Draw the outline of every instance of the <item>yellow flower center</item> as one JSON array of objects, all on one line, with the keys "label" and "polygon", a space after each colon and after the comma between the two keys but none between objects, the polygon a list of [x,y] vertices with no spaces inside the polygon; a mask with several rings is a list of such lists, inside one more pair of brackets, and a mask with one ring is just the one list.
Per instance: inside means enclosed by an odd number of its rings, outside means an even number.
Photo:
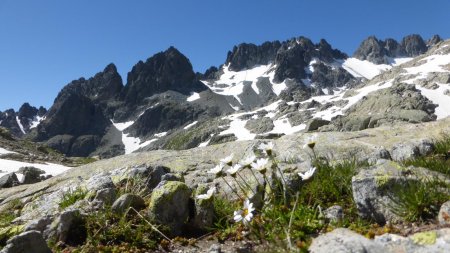
[{"label": "yellow flower center", "polygon": [[244,209],[242,215],[244,217],[246,217],[247,216],[249,212],[248,209]]}]

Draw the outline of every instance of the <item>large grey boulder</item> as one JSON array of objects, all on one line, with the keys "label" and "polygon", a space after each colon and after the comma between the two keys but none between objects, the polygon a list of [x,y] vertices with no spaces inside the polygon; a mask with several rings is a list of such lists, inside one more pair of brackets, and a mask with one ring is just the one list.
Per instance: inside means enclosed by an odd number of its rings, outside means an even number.
[{"label": "large grey boulder", "polygon": [[61,242],[67,245],[74,246],[80,245],[86,240],[87,236],[86,225],[86,221],[84,216],[79,210],[75,209],[76,210],[69,210],[62,213],[53,221],[48,230],[46,230],[44,234],[47,239],[53,240],[57,242]]},{"label": "large grey boulder", "polygon": [[128,178],[134,180],[135,185],[136,184],[141,184],[142,186],[147,188],[147,191],[150,191],[154,189],[161,181],[163,176],[171,171],[170,170],[170,169],[166,167],[162,166],[146,166],[145,165],[141,166],[135,167],[131,169],[128,175]]},{"label": "large grey boulder", "polygon": [[43,174],[45,174],[45,171],[38,168],[32,167],[22,167],[16,172],[23,174],[23,178],[21,182],[23,184],[31,184],[36,183],[42,181],[41,176]]},{"label": "large grey boulder", "polygon": [[425,139],[413,142],[404,142],[395,144],[392,148],[391,152],[391,156],[393,160],[398,161],[404,161],[406,160],[415,158],[419,156],[423,156],[428,155],[432,153],[434,149],[434,145],[432,141]]},{"label": "large grey boulder", "polygon": [[323,126],[327,125],[331,122],[330,121],[321,119],[322,118],[314,118],[308,122],[305,129],[307,131],[314,131],[318,129]]},{"label": "large grey boulder", "polygon": [[436,119],[435,111],[436,105],[429,99],[422,95],[421,91],[417,89],[414,84],[399,83],[395,83],[390,87],[385,89],[381,89],[370,93],[346,110],[345,115],[334,118],[332,122],[337,130],[346,131],[356,131],[371,128],[378,127],[382,125],[391,125],[396,122],[403,122],[416,123],[432,121]]},{"label": "large grey boulder", "polygon": [[54,217],[50,215],[46,215],[42,217],[41,218],[30,221],[25,225],[24,230],[25,231],[31,231],[33,230],[38,231],[42,233],[46,230],[53,221],[54,219]]},{"label": "large grey boulder", "polygon": [[120,214],[125,212],[131,207],[139,211],[140,210],[146,207],[145,202],[143,198],[137,195],[133,194],[125,194],[121,196],[113,203],[113,204],[111,208],[113,212]]},{"label": "large grey boulder", "polygon": [[446,201],[441,207],[439,211],[438,218],[439,223],[442,225],[450,225],[450,201]]},{"label": "large grey boulder", "polygon": [[19,181],[15,173],[10,173],[5,175],[1,177],[0,178],[0,189],[3,188],[7,188],[19,185],[20,182]]},{"label": "large grey boulder", "polygon": [[89,192],[96,192],[99,190],[107,188],[115,188],[115,186],[113,182],[109,173],[101,173],[92,177],[87,181],[86,188]]},{"label": "large grey boulder", "polygon": [[357,175],[352,178],[352,184],[353,198],[358,210],[359,215],[363,218],[373,220],[383,225],[387,221],[396,223],[404,220],[390,208],[396,205],[393,201],[393,189],[410,181],[416,181],[437,175],[425,169],[412,167],[405,168],[393,161],[384,160],[370,168],[361,170]]},{"label": "large grey boulder", "polygon": [[189,217],[189,200],[191,193],[191,191],[185,183],[174,181],[170,181],[154,189],[152,193],[150,203],[148,208],[149,210],[148,214],[150,219],[160,224],[169,226],[172,235],[179,235],[183,226]]},{"label": "large grey boulder", "polygon": [[52,252],[46,243],[41,233],[37,231],[27,231],[13,237],[7,241],[7,245],[0,251],[0,253],[50,253]]},{"label": "large grey boulder", "polygon": [[270,118],[266,117],[261,117],[263,118],[256,119],[252,119],[248,120],[245,126],[245,128],[249,130],[251,132],[257,134],[265,133],[271,131],[274,127],[273,121]]},{"label": "large grey boulder", "polygon": [[[196,191],[195,201],[195,214],[191,222],[192,226],[197,229],[203,230],[209,228],[213,225],[214,215],[215,217],[214,204],[214,195],[208,195],[206,185],[199,185]],[[203,198],[198,196],[207,196]]]},{"label": "large grey boulder", "polygon": [[450,252],[450,228],[442,228],[444,229],[416,233],[407,237],[403,237],[399,235],[391,234],[385,234],[380,236],[376,236],[374,240],[375,242],[384,246],[385,252],[391,252],[396,253],[400,252],[409,253],[425,253],[446,252]]},{"label": "large grey boulder", "polygon": [[309,250],[312,253],[331,253],[329,252],[338,253],[386,253],[382,245],[348,229],[342,228],[338,228],[329,233],[323,234],[313,240]]}]

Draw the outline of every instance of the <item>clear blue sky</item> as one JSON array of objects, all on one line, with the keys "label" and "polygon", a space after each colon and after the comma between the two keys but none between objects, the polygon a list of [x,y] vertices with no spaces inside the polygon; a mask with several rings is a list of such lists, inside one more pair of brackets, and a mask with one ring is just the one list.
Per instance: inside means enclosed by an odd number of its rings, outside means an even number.
[{"label": "clear blue sky", "polygon": [[237,44],[243,42],[261,43],[267,40],[283,40],[302,35],[310,38],[315,42],[324,37],[334,47],[351,54],[365,37],[373,35],[383,39],[389,37],[400,39],[406,34],[419,33],[426,39],[435,33],[450,39],[450,0],[444,0],[326,0],[229,0],[225,1],[203,0],[75,0],[70,1],[56,0],[0,0],[0,110],[19,107],[23,102],[49,107],[61,88],[72,80],[82,77],[91,77],[111,62],[115,63],[124,80],[127,73],[136,62],[145,59],[173,45],[190,59],[195,71],[202,72],[212,65],[218,66],[224,62],[227,51]]}]

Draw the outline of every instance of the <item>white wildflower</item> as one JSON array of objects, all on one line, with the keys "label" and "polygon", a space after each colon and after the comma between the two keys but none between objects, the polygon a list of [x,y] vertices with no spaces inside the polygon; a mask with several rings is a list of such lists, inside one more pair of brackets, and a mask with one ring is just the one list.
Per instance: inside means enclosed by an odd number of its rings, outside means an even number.
[{"label": "white wildflower", "polygon": [[261,143],[258,148],[258,149],[262,150],[265,154],[270,155],[268,156],[272,155],[272,151],[274,147],[274,146],[273,142],[268,142],[270,143]]},{"label": "white wildflower", "polygon": [[265,174],[265,173],[267,169],[266,167],[269,161],[269,159],[267,158],[261,158],[252,163],[251,167],[256,170],[263,174]]},{"label": "white wildflower", "polygon": [[204,200],[210,199],[212,196],[216,191],[216,187],[213,187],[209,189],[206,194],[201,194],[196,197],[197,199]]},{"label": "white wildflower", "polygon": [[208,171],[209,174],[215,174],[217,176],[223,173],[224,164],[222,163],[220,163],[220,164],[216,166]]},{"label": "white wildflower", "polygon": [[311,167],[309,170],[304,173],[298,173],[298,174],[302,179],[302,181],[305,181],[311,178],[315,172],[316,170],[316,168],[315,167]]},{"label": "white wildflower", "polygon": [[316,143],[317,135],[318,134],[314,134],[307,138],[307,140],[304,146],[302,147],[305,148],[309,147],[310,149],[314,149]]},{"label": "white wildflower", "polygon": [[244,207],[242,210],[234,211],[234,220],[235,222],[239,222],[241,221],[246,225],[250,222],[253,217],[253,213],[251,213],[255,210],[252,203],[247,198],[244,203]]},{"label": "white wildflower", "polygon": [[250,155],[252,156],[247,157],[244,159],[240,161],[240,164],[245,167],[250,167],[253,162],[255,161],[256,157],[255,155]]},{"label": "white wildflower", "polygon": [[232,165],[232,161],[234,154],[232,154],[220,160],[221,163],[226,164],[230,166]]},{"label": "white wildflower", "polygon": [[227,171],[231,176],[235,176],[238,171],[242,168],[242,165],[238,164],[235,164],[235,165],[228,169]]}]

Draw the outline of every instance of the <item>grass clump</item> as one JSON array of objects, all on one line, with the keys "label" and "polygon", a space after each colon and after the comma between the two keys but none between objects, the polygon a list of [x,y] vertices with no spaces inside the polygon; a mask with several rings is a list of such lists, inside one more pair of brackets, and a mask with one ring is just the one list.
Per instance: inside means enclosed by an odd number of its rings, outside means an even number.
[{"label": "grass clump", "polygon": [[392,211],[409,222],[422,221],[433,219],[437,216],[439,209],[442,204],[450,199],[450,195],[447,189],[450,189],[450,185],[436,178],[426,179],[406,180],[401,184],[394,185],[392,191],[391,198],[394,204],[391,208]]},{"label": "grass clump", "polygon": [[404,163],[405,166],[409,166],[422,167],[441,173],[447,176],[450,176],[450,134],[442,134],[442,137],[433,141],[434,151],[429,155],[425,156],[421,156],[413,159],[407,160]]},{"label": "grass clump", "polygon": [[328,207],[335,205],[339,205],[345,208],[354,207],[351,182],[353,176],[357,174],[361,168],[369,166],[368,164],[358,162],[354,159],[343,161],[339,163],[332,164],[326,160],[322,159],[316,161],[315,164],[317,171],[314,176],[315,179],[302,186],[300,193],[300,204]]},{"label": "grass clump", "polygon": [[62,194],[62,198],[58,205],[59,205],[59,208],[63,210],[64,209],[74,204],[78,201],[83,199],[87,196],[88,192],[85,188],[81,187],[78,187],[74,189],[70,189]]},{"label": "grass clump", "polygon": [[108,208],[90,215],[86,219],[86,226],[88,234],[86,243],[71,252],[112,252],[146,252],[157,248],[161,239],[160,235],[155,232],[150,225],[141,218],[131,213],[123,215],[116,214]]}]

